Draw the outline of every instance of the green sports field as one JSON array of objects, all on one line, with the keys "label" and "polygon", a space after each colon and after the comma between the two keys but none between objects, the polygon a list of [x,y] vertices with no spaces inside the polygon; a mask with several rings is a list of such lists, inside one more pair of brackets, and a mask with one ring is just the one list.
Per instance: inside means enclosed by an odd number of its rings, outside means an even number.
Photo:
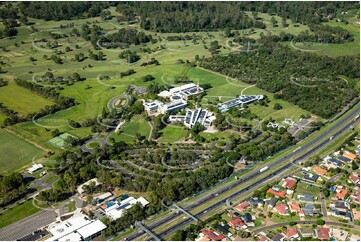
[{"label": "green sports field", "polygon": [[0,174],[5,174],[19,169],[25,165],[29,164],[33,159],[37,159],[46,153],[33,145],[15,135],[10,133],[5,130],[0,130],[0,154],[1,152],[0,161]]}]

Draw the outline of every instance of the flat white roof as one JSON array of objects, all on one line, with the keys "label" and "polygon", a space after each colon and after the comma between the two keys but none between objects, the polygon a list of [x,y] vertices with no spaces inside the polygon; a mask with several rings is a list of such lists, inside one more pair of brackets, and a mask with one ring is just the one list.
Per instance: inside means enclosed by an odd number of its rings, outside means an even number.
[{"label": "flat white roof", "polygon": [[97,220],[93,222],[92,223],[85,226],[77,230],[78,233],[85,239],[105,229],[106,229],[107,226],[103,224],[100,220]]},{"label": "flat white roof", "polygon": [[192,88],[190,87],[194,87],[198,86],[193,83],[189,83],[178,87],[171,88],[169,91],[171,93],[172,93],[184,90],[185,89]]},{"label": "flat white roof", "polygon": [[81,235],[75,232],[74,232],[72,233],[71,233],[59,239],[59,241],[82,241]]},{"label": "flat white roof", "polygon": [[69,234],[86,225],[91,223],[91,221],[86,215],[82,215],[78,216],[74,215],[73,217],[69,219],[59,223],[55,223],[49,226],[48,230],[54,237],[51,238],[50,241],[58,240],[63,237],[68,235]]}]

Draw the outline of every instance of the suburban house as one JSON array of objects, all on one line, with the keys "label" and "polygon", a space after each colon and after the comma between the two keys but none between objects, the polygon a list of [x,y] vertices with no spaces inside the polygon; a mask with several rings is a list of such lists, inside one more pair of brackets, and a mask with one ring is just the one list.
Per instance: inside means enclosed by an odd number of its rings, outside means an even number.
[{"label": "suburban house", "polygon": [[286,238],[285,237],[283,234],[279,233],[278,233],[276,234],[272,237],[273,242],[274,241],[282,241]]},{"label": "suburban house", "polygon": [[304,176],[304,180],[311,182],[316,182],[318,180],[319,176],[315,174],[310,173],[306,173]]},{"label": "suburban house", "polygon": [[323,240],[330,240],[331,238],[331,229],[329,228],[325,228],[321,227],[323,228],[317,228],[316,231],[316,235],[318,239]]},{"label": "suburban house", "polygon": [[300,210],[301,209],[299,204],[291,203],[288,204],[290,208],[290,212],[294,212],[298,213]]},{"label": "suburban house", "polygon": [[246,225],[249,226],[254,226],[254,223],[252,215],[248,213],[245,213],[243,217],[242,218]]},{"label": "suburban house", "polygon": [[208,238],[213,241],[220,241],[226,237],[221,234],[219,234],[213,230],[209,230],[203,229],[202,228],[199,241],[203,241],[205,240],[201,240],[206,237],[207,238]]},{"label": "suburban house", "polygon": [[263,202],[261,198],[254,197],[249,199],[249,203],[253,206],[262,206]]},{"label": "suburban house", "polygon": [[349,176],[348,181],[348,183],[352,183],[355,184],[359,182],[360,181],[359,176],[359,174],[355,172],[354,172]]},{"label": "suburban house", "polygon": [[243,222],[241,218],[235,218],[231,220],[228,223],[229,226],[235,229],[239,230],[241,228],[243,229],[247,229],[247,227],[244,222]]},{"label": "suburban house", "polygon": [[314,237],[314,230],[311,228],[301,228],[300,231],[300,235],[305,238],[310,238]]},{"label": "suburban house", "polygon": [[306,194],[301,194],[296,197],[301,201],[306,202],[312,202],[314,201],[314,197],[312,195]]},{"label": "suburban house", "polygon": [[267,203],[269,208],[273,208],[276,204],[276,203],[278,200],[278,198],[276,197],[274,197],[270,199],[265,202]]},{"label": "suburban house", "polygon": [[285,198],[286,196],[286,191],[282,190],[283,191],[276,191],[272,188],[271,188],[267,190],[267,193],[273,194],[275,196]]},{"label": "suburban house", "polygon": [[298,231],[294,228],[290,228],[290,229],[284,232],[285,237],[289,240],[297,238],[299,238],[299,236]]},{"label": "suburban house", "polygon": [[327,175],[327,170],[322,168],[318,166],[315,166],[313,169],[315,173],[321,176],[325,175],[326,173]]},{"label": "suburban house", "polygon": [[235,209],[240,210],[238,211],[244,212],[250,205],[250,203],[246,201],[244,202],[243,202],[236,206]]},{"label": "suburban house", "polygon": [[287,177],[283,182],[282,186],[283,188],[292,189],[295,185],[297,181],[293,178]]},{"label": "suburban house", "polygon": [[308,217],[313,216],[318,214],[319,212],[316,208],[314,204],[305,204],[302,208],[300,212],[299,211],[299,215],[302,217],[304,216]]},{"label": "suburban house", "polygon": [[336,197],[340,200],[341,200],[345,199],[348,193],[348,190],[344,189],[343,186],[337,186],[335,192],[336,190]]},{"label": "suburban house", "polygon": [[286,204],[281,203],[281,204],[278,205],[274,207],[275,212],[276,211],[281,215],[289,215],[288,212],[288,208]]}]

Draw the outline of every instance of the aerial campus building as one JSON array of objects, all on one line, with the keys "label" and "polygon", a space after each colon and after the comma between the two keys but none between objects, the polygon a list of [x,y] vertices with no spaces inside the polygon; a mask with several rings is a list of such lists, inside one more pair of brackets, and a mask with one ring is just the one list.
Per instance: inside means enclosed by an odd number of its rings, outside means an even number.
[{"label": "aerial campus building", "polygon": [[180,116],[182,115],[172,115],[169,117],[169,121],[172,122],[183,122],[186,127],[191,129],[196,123],[200,123],[201,124],[206,128],[210,127],[215,117],[212,112],[199,108],[194,110],[188,109],[186,111],[186,115]]},{"label": "aerial campus building", "polygon": [[77,214],[72,217],[64,221],[57,221],[47,227],[47,231],[53,236],[45,241],[89,241],[95,238],[101,234],[101,232],[108,227],[99,220],[91,220],[88,216],[81,214]]},{"label": "aerial campus building", "polygon": [[217,108],[221,111],[221,113],[227,112],[231,107],[237,107],[242,106],[245,104],[249,104],[260,100],[264,98],[264,96],[262,95],[242,95],[237,98],[221,103],[217,104]]},{"label": "aerial campus building", "polygon": [[205,90],[194,83],[190,83],[179,87],[172,88],[168,91],[163,91],[157,95],[164,98],[169,98],[171,102],[165,103],[158,100],[155,100],[151,102],[145,102],[144,107],[150,117],[151,116],[161,114],[163,114],[183,108],[187,106],[187,100],[189,96],[198,94],[203,92]]}]

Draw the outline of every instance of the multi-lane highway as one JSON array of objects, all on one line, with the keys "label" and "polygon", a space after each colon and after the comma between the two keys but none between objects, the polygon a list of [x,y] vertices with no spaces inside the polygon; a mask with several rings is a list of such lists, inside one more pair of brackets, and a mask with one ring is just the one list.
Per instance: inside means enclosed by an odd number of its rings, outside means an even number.
[{"label": "multi-lane highway", "polygon": [[[243,183],[253,180],[255,181],[251,184],[235,192],[228,197],[218,201],[194,215],[194,216],[199,217],[210,214],[218,208],[224,205],[227,199],[233,199],[248,192],[259,185],[272,178],[278,174],[288,169],[297,162],[302,161],[314,155],[332,142],[338,137],[349,130],[350,125],[354,125],[359,121],[359,117],[355,118],[359,113],[359,103],[356,107],[335,122],[335,125],[333,125],[325,131],[296,150],[272,162],[266,163],[270,170],[276,169],[272,173],[260,178],[263,174],[258,170],[251,171],[241,178],[225,186],[213,189],[214,193],[210,194],[183,206],[187,211],[194,209],[215,198],[214,194],[215,193],[222,194]],[[146,225],[149,229],[153,230],[156,228],[164,228],[164,225],[181,216],[180,214],[171,213],[157,220]],[[168,227],[158,234],[160,237],[164,237],[174,232],[178,229],[193,221],[189,218],[187,218],[175,225]],[[141,231],[138,231],[131,234],[126,238],[129,240],[136,240],[145,233]],[[330,137],[334,137],[331,140]]]}]

